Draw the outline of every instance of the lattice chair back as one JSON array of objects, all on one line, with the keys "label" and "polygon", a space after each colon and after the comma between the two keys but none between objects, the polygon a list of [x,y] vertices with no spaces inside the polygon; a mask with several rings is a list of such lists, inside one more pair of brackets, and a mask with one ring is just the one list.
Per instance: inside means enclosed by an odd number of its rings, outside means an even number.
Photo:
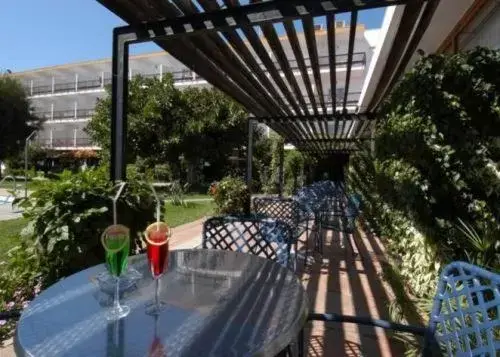
[{"label": "lattice chair back", "polygon": [[290,250],[293,239],[293,235],[290,227],[284,222],[279,220],[268,218],[262,218],[243,216],[216,216],[208,219],[203,225],[202,242],[203,249],[218,249],[235,251],[257,255],[277,262],[288,267],[290,256]]},{"label": "lattice chair back", "polygon": [[295,200],[300,203],[300,206],[306,210],[315,214],[320,210],[323,204],[324,200],[326,196],[322,192],[322,191],[309,186],[307,186],[299,190],[294,197],[294,201]]},{"label": "lattice chair back", "polygon": [[261,214],[271,218],[275,218],[288,224],[292,229],[297,230],[302,217],[300,204],[296,201],[290,198],[262,197],[256,197],[253,201],[253,209],[256,214]]},{"label": "lattice chair back", "polygon": [[435,298],[432,312],[430,317],[429,336],[434,336],[435,340],[440,344],[442,349],[446,350],[448,356],[500,356],[500,276],[479,267],[463,262],[454,262],[445,267],[442,271]]}]

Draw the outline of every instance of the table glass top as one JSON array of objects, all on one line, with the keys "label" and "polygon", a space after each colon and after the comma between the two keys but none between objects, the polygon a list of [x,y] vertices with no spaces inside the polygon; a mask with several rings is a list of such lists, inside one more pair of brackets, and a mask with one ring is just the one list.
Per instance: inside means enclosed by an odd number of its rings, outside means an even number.
[{"label": "table glass top", "polygon": [[23,313],[18,325],[15,342],[16,351],[19,356],[53,357],[64,356],[170,356],[272,356],[294,341],[305,321],[307,313],[307,298],[300,282],[293,272],[271,261],[247,254],[226,251],[208,250],[179,250],[170,252],[168,272],[161,278],[161,299],[168,304],[158,317],[145,314],[145,305],[154,298],[155,287],[145,255],[130,258],[130,265],[143,275],[134,285],[122,294],[121,303],[129,306],[131,310],[129,315],[119,321],[108,321],[105,315],[112,302],[112,295],[102,291],[94,278],[106,269],[103,264],[73,275],[50,287],[35,299]]}]

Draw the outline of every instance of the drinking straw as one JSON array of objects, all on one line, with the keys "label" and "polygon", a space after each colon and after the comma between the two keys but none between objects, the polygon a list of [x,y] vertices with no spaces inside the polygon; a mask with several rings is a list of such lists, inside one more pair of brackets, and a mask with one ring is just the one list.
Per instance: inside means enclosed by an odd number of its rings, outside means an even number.
[{"label": "drinking straw", "polygon": [[157,225],[156,227],[157,231],[159,231],[160,223],[160,217],[161,203],[153,184],[150,184],[150,187],[152,191],[155,198],[156,204],[156,221]]},{"label": "drinking straw", "polygon": [[113,199],[113,224],[116,225],[117,223],[117,209],[116,204],[117,206],[117,201],[121,195],[123,190],[127,183],[125,182],[121,182],[116,186],[119,186],[118,192],[117,193]]}]

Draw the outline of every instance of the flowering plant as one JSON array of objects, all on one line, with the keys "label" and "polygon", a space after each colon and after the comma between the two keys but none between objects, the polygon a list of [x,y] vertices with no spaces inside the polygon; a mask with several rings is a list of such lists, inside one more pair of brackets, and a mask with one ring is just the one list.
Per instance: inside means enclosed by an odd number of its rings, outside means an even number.
[{"label": "flowering plant", "polygon": [[240,178],[228,176],[217,183],[212,183],[209,189],[209,194],[212,196],[217,207],[216,209],[218,214],[242,214],[249,213],[250,199],[250,193],[248,188],[244,181]]},{"label": "flowering plant", "polygon": [[[9,312],[20,311],[26,308],[31,300],[40,293],[43,285],[39,259],[37,257],[32,243],[25,241],[21,241],[20,245],[13,248],[7,253],[7,260],[0,262],[0,311],[5,312]],[[10,319],[0,319],[0,342],[13,336],[17,319],[12,318]]]}]

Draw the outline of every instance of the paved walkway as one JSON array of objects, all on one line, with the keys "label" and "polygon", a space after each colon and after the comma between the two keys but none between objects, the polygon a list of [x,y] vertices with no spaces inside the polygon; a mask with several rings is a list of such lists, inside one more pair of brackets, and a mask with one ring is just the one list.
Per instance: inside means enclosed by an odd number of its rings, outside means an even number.
[{"label": "paved walkway", "polygon": [[[0,189],[0,221],[4,220],[8,220],[22,217],[22,213],[18,207],[14,207],[14,209],[12,209],[12,205],[9,200],[9,202],[5,202],[5,198],[11,196],[7,189],[1,188]],[[22,194],[21,192],[18,194]],[[2,357],[1,355],[0,353],[0,357]]]},{"label": "paved walkway", "polygon": [[[323,258],[318,253],[312,254],[307,267],[300,263],[298,273],[309,296],[310,310],[317,312],[334,312],[348,315],[369,316],[376,318],[389,319],[389,303],[395,298],[391,287],[382,277],[382,266],[385,262],[385,251],[379,239],[361,229],[350,235],[345,235],[330,231],[325,233],[325,244]],[[403,356],[402,345],[382,329],[344,324],[327,324],[320,322],[314,322],[305,329],[307,357],[348,356]],[[202,219],[197,221],[174,228],[171,243],[171,249],[195,248],[201,244]],[[0,350],[0,357],[10,357],[14,356],[11,346]],[[311,242],[315,238],[313,233],[310,238]]]}]

